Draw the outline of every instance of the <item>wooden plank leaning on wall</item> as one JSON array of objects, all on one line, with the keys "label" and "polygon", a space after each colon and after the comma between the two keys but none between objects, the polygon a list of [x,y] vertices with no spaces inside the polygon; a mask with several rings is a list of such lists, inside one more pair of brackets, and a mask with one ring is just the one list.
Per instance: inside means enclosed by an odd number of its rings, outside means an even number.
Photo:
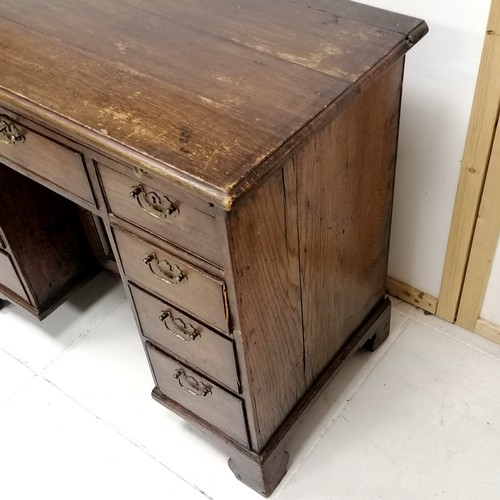
[{"label": "wooden plank leaning on wall", "polygon": [[[447,250],[439,299],[436,315],[452,323],[456,319],[461,298],[469,293],[464,286],[482,196],[493,144],[499,113],[500,99],[500,0],[492,0],[479,72],[465,147]],[[477,319],[464,321],[465,313],[459,314],[461,325],[473,330]],[[482,275],[483,286],[486,286],[487,274]],[[485,251],[476,258],[485,258]],[[482,272],[489,272],[483,267]],[[470,310],[472,306],[466,306]]]},{"label": "wooden plank leaning on wall", "polygon": [[[488,282],[500,232],[500,128],[497,127],[479,210],[475,226],[475,230],[456,321],[457,324],[469,330],[474,330],[478,333],[484,334],[484,324],[480,323],[479,329],[476,327],[480,314]],[[496,342],[500,341],[500,336]]]}]

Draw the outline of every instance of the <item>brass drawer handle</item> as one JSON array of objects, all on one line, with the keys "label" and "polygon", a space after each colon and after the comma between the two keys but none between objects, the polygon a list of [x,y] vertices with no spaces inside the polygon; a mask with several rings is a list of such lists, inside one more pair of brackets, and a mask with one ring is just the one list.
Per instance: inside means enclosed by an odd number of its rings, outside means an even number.
[{"label": "brass drawer handle", "polygon": [[147,213],[155,218],[164,219],[171,215],[175,215],[179,212],[177,207],[165,195],[161,196],[153,191],[147,192],[142,185],[133,186],[133,189],[130,194],[137,202],[140,208]]},{"label": "brass drawer handle", "polygon": [[14,123],[8,117],[4,115],[0,115],[0,142],[9,145],[13,145],[19,142],[25,142],[25,137],[21,133]]},{"label": "brass drawer handle", "polygon": [[194,377],[186,375],[185,371],[183,369],[179,369],[174,373],[173,377],[178,380],[180,386],[192,395],[205,397],[212,392],[212,386],[208,385],[201,381],[196,380]]},{"label": "brass drawer handle", "polygon": [[194,341],[200,335],[198,331],[189,323],[185,323],[182,319],[178,318],[174,318],[170,311],[162,311],[162,313],[159,318],[159,319],[165,326],[167,330],[173,334],[179,339],[183,341]]},{"label": "brass drawer handle", "polygon": [[187,276],[183,272],[177,265],[171,264],[165,260],[159,261],[155,253],[150,254],[144,258],[144,262],[149,268],[152,274],[157,278],[171,285],[179,284],[187,280]]}]

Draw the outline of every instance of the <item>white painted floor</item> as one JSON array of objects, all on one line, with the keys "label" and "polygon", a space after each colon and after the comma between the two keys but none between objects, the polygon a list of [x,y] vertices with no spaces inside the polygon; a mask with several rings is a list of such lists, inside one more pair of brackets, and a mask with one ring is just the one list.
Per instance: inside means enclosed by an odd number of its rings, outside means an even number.
[{"label": "white painted floor", "polygon": [[[42,323],[10,304],[0,312],[0,498],[7,500],[49,499],[54,500],[103,499],[242,500],[262,498],[236,481],[226,464],[227,457],[204,440],[194,428],[166,410],[149,398],[153,384],[139,338],[120,283],[104,275],[92,281]],[[290,470],[272,497],[280,500],[423,499],[427,498],[500,500],[500,346],[394,300],[392,332],[387,342],[374,354],[360,350],[350,360],[302,420],[290,444]]]}]

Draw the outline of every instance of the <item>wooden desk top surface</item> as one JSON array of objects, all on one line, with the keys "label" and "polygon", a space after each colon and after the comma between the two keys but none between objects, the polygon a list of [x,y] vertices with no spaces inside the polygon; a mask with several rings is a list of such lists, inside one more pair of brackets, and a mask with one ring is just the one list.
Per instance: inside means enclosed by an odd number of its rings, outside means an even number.
[{"label": "wooden desk top surface", "polygon": [[252,188],[280,159],[323,120],[325,114],[338,112],[379,70],[398,59],[428,30],[423,21],[343,0],[0,0],[0,100],[16,112],[27,112],[42,123],[56,123],[59,130],[106,154],[124,155],[208,196],[216,203],[229,209],[235,199]]}]

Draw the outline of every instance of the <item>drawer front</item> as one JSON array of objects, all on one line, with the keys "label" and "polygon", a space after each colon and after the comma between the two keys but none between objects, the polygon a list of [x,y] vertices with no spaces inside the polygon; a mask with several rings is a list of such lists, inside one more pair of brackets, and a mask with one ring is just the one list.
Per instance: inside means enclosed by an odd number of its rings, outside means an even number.
[{"label": "drawer front", "polygon": [[115,228],[114,233],[122,264],[126,275],[145,287],[159,294],[169,302],[192,314],[197,318],[223,332],[228,332],[226,293],[224,282],[190,265],[153,245],[119,229]]},{"label": "drawer front", "polygon": [[113,214],[152,232],[159,237],[169,241],[217,265],[222,268],[222,248],[217,233],[216,220],[208,203],[186,200],[185,195],[167,184],[143,175],[141,179],[127,176],[109,167],[99,165],[99,171],[109,209]]},{"label": "drawer front", "polygon": [[232,342],[189,317],[183,314],[172,306],[166,304],[132,285],[131,292],[144,336],[152,340],[183,361],[235,392],[239,392],[238,379],[233,346]]},{"label": "drawer front", "polygon": [[242,401],[197,374],[147,343],[147,350],[159,390],[168,397],[194,413],[204,420],[218,428],[242,444],[248,447],[248,440]]},{"label": "drawer front", "polygon": [[[0,157],[16,164],[72,194],[92,204],[95,203],[81,154],[40,135],[26,127],[16,123],[0,114],[0,153]],[[6,138],[6,126],[12,132],[11,139]],[[5,132],[1,132],[2,127]],[[12,137],[17,134],[17,138]]]},{"label": "drawer front", "polygon": [[0,284],[4,286],[12,291],[20,297],[29,303],[29,300],[20,281],[8,255],[0,251]]}]

